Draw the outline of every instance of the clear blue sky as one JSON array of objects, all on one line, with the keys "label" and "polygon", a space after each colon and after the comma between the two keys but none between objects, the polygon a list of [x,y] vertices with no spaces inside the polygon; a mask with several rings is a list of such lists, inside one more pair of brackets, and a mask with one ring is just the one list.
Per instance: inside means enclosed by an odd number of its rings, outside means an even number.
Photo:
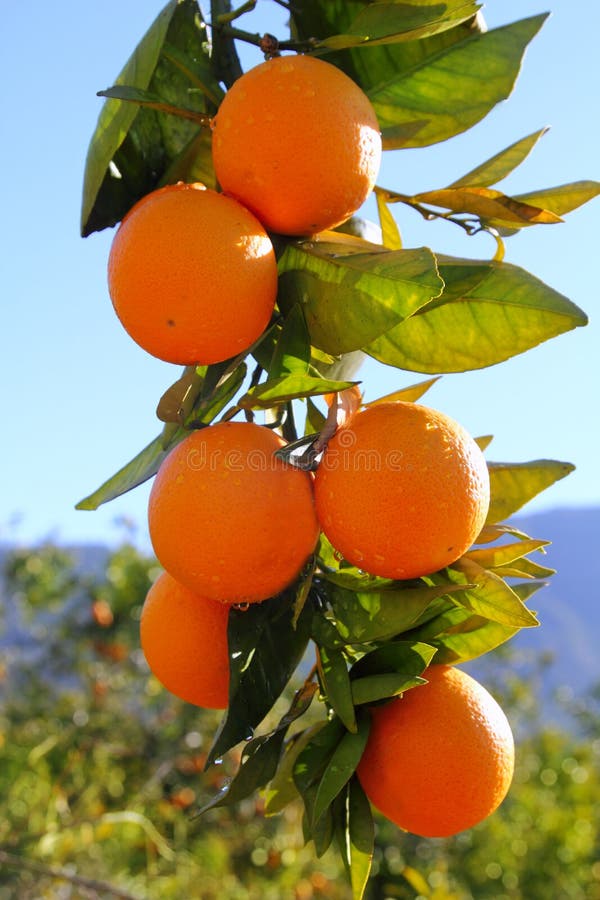
[{"label": "clear blue sky", "polygon": [[[112,234],[106,231],[82,241],[78,233],[81,184],[86,150],[101,106],[95,92],[111,84],[135,44],[164,4],[150,0],[96,0],[83,5],[75,0],[57,0],[53,3],[14,3],[2,5],[3,47],[0,59],[3,134],[0,161],[4,176],[0,243],[3,317],[1,340],[3,411],[0,540],[56,538],[66,541],[117,540],[116,518],[130,516],[139,526],[139,539],[144,542],[147,490],[143,487],[95,513],[74,511],[73,505],[156,436],[155,404],[162,391],[176,378],[179,370],[146,356],[127,336],[114,316],[106,288],[106,261]],[[578,471],[527,508],[600,504],[598,390],[600,383],[599,327],[597,317],[598,202],[571,214],[564,225],[534,228],[508,241],[507,260],[522,265],[585,309],[592,323],[499,366],[476,373],[446,376],[429,394],[426,401],[459,419],[472,433],[497,435],[488,455],[493,459],[519,461],[546,456],[576,462]],[[530,49],[514,94],[467,134],[426,151],[398,151],[387,156],[380,182],[408,193],[445,185],[505,146],[547,124],[552,128],[519,171],[503,186],[516,192],[600,176],[598,111],[600,14],[597,3],[561,2]],[[427,225],[407,211],[400,220],[406,246],[428,245],[442,252],[485,257],[494,251],[486,235],[468,239],[450,225]],[[542,0],[491,0],[485,11],[490,28],[549,9]],[[421,377],[368,363],[361,373],[370,398],[416,381]],[[272,10],[277,23],[282,13],[271,0],[259,0],[259,30]],[[261,61],[256,50],[245,55],[247,66]]]}]

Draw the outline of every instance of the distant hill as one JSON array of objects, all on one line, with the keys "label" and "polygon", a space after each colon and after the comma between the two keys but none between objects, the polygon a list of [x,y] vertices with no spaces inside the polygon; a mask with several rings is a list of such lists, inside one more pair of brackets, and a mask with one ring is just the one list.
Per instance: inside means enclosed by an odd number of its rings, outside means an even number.
[{"label": "distant hill", "polygon": [[538,561],[558,571],[532,599],[531,606],[537,610],[541,628],[521,630],[510,643],[516,648],[529,648],[552,653],[554,657],[554,665],[548,675],[553,685],[568,685],[577,693],[600,681],[600,507],[560,509],[515,518],[514,524],[532,537],[551,540],[546,555]]},{"label": "distant hill", "polygon": [[[514,524],[533,537],[552,541],[540,562],[557,570],[557,574],[532,599],[531,605],[537,610],[542,624],[540,628],[522,630],[510,644],[516,648],[553,654],[555,662],[547,673],[544,686],[544,702],[549,699],[557,686],[569,686],[576,696],[600,680],[600,507],[560,509],[515,518]],[[100,573],[109,551],[103,546],[83,545],[71,548],[78,568],[89,573]],[[5,606],[4,633],[0,635],[0,647],[10,642],[19,626],[10,613],[10,604],[4,603],[5,591],[0,582],[0,601]],[[10,547],[0,545],[0,572]],[[21,640],[27,637],[21,632]],[[476,661],[471,668],[477,668]]]}]

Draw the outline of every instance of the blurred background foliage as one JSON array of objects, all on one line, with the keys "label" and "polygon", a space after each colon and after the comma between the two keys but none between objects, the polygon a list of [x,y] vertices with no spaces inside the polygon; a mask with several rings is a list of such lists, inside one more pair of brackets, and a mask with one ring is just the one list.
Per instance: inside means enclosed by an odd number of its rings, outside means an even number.
[{"label": "blurred background foliage", "polygon": [[[0,625],[0,900],[103,898],[231,900],[346,900],[351,896],[335,854],[316,859],[313,846],[303,847],[300,804],[292,804],[281,816],[265,817],[262,796],[256,796],[231,809],[213,809],[197,820],[192,811],[212,796],[235,769],[235,753],[204,774],[205,757],[220,714],[200,710],[171,697],[149,673],[138,645],[138,622],[143,598],[157,573],[156,562],[126,542],[111,552],[93,547],[71,553],[52,544],[5,552]],[[372,900],[428,898],[435,900],[546,900],[600,900],[600,859],[598,840],[600,729],[600,686],[561,710],[568,727],[551,725],[541,714],[536,700],[549,660],[517,657],[509,646],[480,662],[477,675],[503,704],[515,729],[518,751],[514,786],[498,813],[477,828],[448,840],[426,840],[407,835],[378,816],[375,864],[366,897]]]}]

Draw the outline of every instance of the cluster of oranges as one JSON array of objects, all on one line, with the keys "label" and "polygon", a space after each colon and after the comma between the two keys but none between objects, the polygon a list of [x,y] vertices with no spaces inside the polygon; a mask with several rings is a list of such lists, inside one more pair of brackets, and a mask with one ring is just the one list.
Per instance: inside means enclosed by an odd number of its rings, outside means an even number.
[{"label": "cluster of oranges", "polygon": [[[411,403],[385,402],[369,406],[353,414],[331,439],[314,477],[275,455],[285,443],[272,429],[250,422],[224,421],[190,433],[167,457],[156,476],[149,501],[149,529],[154,549],[164,571],[148,593],[141,617],[141,644],[151,669],[168,690],[190,703],[213,708],[227,707],[229,678],[227,623],[230,606],[257,603],[281,594],[295,582],[314,551],[322,530],[345,560],[368,573],[394,579],[420,578],[454,562],[473,542],[485,521],[489,500],[488,471],[480,449],[459,424],[437,411]],[[149,353],[175,364],[208,365],[245,352],[263,333],[271,319],[277,296],[277,265],[270,234],[309,235],[337,225],[353,214],[372,190],[382,155],[378,123],[370,102],[355,83],[334,66],[306,55],[273,58],[242,76],[227,93],[213,122],[213,161],[222,194],[197,184],[168,185],[142,198],[125,217],[115,237],[109,258],[109,288],[116,312],[130,336]],[[374,710],[371,735],[358,774],[369,797],[388,817],[419,833],[449,833],[469,826],[495,809],[509,786],[511,752],[510,729],[490,696],[458,670],[432,667],[426,685]],[[435,807],[444,808],[450,777],[441,763],[451,733],[460,733],[460,747],[471,747],[454,783],[478,796],[477,803],[465,800],[471,815],[443,823]],[[488,774],[473,788],[473,772]],[[435,762],[435,780],[426,761]],[[413,817],[415,805],[427,811]]]}]

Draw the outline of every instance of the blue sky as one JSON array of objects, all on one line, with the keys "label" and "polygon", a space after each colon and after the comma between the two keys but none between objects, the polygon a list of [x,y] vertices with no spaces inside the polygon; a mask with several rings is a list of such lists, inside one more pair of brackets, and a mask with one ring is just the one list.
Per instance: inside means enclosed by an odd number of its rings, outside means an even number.
[{"label": "blue sky", "polygon": [[[78,236],[81,184],[86,151],[101,105],[95,91],[110,86],[135,44],[164,4],[147,0],[98,0],[82,5],[74,0],[57,0],[52,4],[5,4],[2,15],[4,38],[0,64],[3,122],[0,161],[4,175],[0,237],[3,320],[1,342],[3,426],[0,540],[116,541],[121,533],[115,522],[124,516],[137,524],[139,541],[145,542],[146,487],[96,512],[76,512],[73,506],[156,435],[155,402],[180,371],[143,353],[127,336],[114,316],[106,288],[106,261],[112,235],[108,230],[84,240]],[[473,434],[495,434],[490,459],[516,461],[546,457],[575,461],[578,471],[529,505],[528,512],[549,507],[600,504],[597,452],[600,432],[595,392],[600,384],[596,278],[598,201],[568,216],[566,224],[535,228],[507,241],[507,260],[525,267],[588,311],[592,323],[503,364],[477,373],[445,376],[425,400],[460,420]],[[517,139],[549,124],[551,129],[520,169],[503,185],[507,191],[523,191],[598,176],[599,6],[581,1],[557,3],[552,16],[527,52],[524,68],[513,95],[471,131],[447,143],[425,150],[396,151],[386,156],[379,183],[407,193],[443,186]],[[428,245],[441,252],[481,258],[493,254],[491,240],[484,235],[469,239],[452,226],[426,224],[408,210],[398,216],[406,246]],[[493,0],[484,9],[490,28],[552,8],[531,0]],[[421,378],[370,363],[361,372],[368,396],[374,397]],[[277,32],[282,13],[271,0],[260,0],[252,28]],[[247,67],[261,60],[253,48],[244,56]]]}]

